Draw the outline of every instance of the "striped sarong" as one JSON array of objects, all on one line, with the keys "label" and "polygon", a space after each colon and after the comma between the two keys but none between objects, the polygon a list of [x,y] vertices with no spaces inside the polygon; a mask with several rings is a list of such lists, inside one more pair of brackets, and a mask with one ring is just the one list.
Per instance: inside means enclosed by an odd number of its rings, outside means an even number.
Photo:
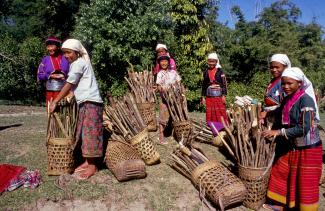
[{"label": "striped sarong", "polygon": [[321,144],[312,148],[306,149],[293,150],[288,152],[277,160],[272,168],[267,195],[270,200],[283,204],[286,208],[304,211],[309,211],[318,210],[319,204],[319,182],[322,170],[322,148]]},{"label": "striped sarong", "polygon": [[85,102],[80,104],[76,135],[76,141],[82,140],[81,148],[83,157],[101,157],[103,154],[103,105],[98,103],[90,102]]},{"label": "striped sarong", "polygon": [[228,121],[228,120],[226,112],[226,106],[222,99],[222,97],[206,97],[206,122],[222,122],[221,119],[222,116],[226,124]]}]

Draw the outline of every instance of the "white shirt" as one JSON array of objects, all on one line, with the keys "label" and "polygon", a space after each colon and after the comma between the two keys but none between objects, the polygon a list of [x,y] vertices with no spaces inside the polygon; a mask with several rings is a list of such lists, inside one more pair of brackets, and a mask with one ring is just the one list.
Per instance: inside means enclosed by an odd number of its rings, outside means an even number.
[{"label": "white shirt", "polygon": [[174,70],[160,70],[157,75],[156,84],[160,85],[163,89],[166,89],[171,85],[177,82],[181,81],[181,78],[178,73]]},{"label": "white shirt", "polygon": [[76,98],[78,104],[79,104],[86,101],[90,101],[99,103],[103,103],[103,101],[100,95],[99,90],[94,73],[91,63],[87,62],[82,58],[79,58],[70,64],[70,69],[68,75],[67,82],[73,84],[73,88],[72,89]]}]

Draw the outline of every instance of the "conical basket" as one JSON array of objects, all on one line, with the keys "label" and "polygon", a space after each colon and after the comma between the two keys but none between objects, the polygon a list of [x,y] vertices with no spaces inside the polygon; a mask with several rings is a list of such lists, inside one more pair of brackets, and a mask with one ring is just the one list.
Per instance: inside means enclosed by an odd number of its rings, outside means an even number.
[{"label": "conical basket", "polygon": [[266,167],[260,168],[256,168],[246,167],[239,165],[239,177],[243,182],[247,188],[248,192],[245,199],[243,203],[243,205],[250,209],[257,210],[262,206],[266,199],[266,195],[271,169],[271,168]]},{"label": "conical basket", "polygon": [[176,121],[178,122],[173,122],[173,126],[174,134],[176,141],[179,142],[182,140],[182,136],[184,140],[184,142],[188,141],[184,139],[186,139],[188,138],[190,133],[191,133],[192,127],[192,125],[191,121]]},{"label": "conical basket", "polygon": [[109,141],[106,151],[105,160],[106,165],[112,172],[118,181],[125,181],[133,179],[138,179],[145,178],[146,176],[145,163],[141,159],[136,150],[131,146],[129,144],[117,141]]},{"label": "conical basket", "polygon": [[194,186],[201,191],[204,191],[207,196],[214,204],[219,205],[223,209],[233,204],[242,202],[245,198],[246,193],[246,189],[242,181],[228,170],[228,169],[217,161],[213,160],[204,163],[196,167],[193,171],[191,176]]},{"label": "conical basket", "polygon": [[144,121],[147,126],[148,131],[151,132],[156,131],[158,127],[157,123],[156,112],[156,103],[154,102],[150,103],[139,103],[138,102],[137,107]]},{"label": "conical basket", "polygon": [[144,162],[148,165],[152,165],[159,162],[160,158],[160,155],[153,144],[150,138],[149,139],[148,131],[149,130],[145,129],[129,140],[130,144],[135,148],[140,155]]}]

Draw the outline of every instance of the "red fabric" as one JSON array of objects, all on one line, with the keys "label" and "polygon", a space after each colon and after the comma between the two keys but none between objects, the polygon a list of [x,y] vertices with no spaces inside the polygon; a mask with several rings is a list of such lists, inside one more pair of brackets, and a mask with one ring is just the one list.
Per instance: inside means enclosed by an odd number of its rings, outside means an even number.
[{"label": "red fabric", "polygon": [[10,183],[10,181],[16,178],[26,169],[25,167],[17,166],[6,164],[0,164],[0,193],[4,192],[6,188],[7,188]]},{"label": "red fabric", "polygon": [[290,208],[295,208],[300,209],[310,206],[316,207],[319,200],[319,182],[322,170],[322,145],[312,148],[291,151],[279,158],[272,168],[269,184],[268,193],[268,197],[273,200],[281,203]]},{"label": "red fabric", "polygon": [[221,119],[222,116],[226,124],[228,121],[228,120],[226,112],[226,106],[222,99],[222,97],[206,97],[206,120],[207,122],[211,121],[216,122],[222,122]]},{"label": "red fabric", "polygon": [[62,56],[61,54],[57,56],[50,56],[51,62],[54,70],[62,71],[61,70],[61,66]]},{"label": "red fabric", "polygon": [[215,75],[217,71],[217,68],[213,68],[212,70],[208,70],[208,72],[209,78],[211,82],[215,81]]},{"label": "red fabric", "polygon": [[51,102],[51,98],[53,100],[57,97],[60,92],[61,91],[46,91],[46,108],[48,108],[48,104],[50,100]]}]

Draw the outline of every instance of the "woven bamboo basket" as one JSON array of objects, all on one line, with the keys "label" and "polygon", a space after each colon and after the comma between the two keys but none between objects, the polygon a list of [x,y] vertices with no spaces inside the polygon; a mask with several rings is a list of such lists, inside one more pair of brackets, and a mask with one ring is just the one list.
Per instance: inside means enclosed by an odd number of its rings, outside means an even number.
[{"label": "woven bamboo basket", "polygon": [[325,165],[323,162],[322,167],[322,172],[320,180],[320,185],[325,183]]},{"label": "woven bamboo basket", "polygon": [[71,138],[66,137],[68,138],[49,138],[47,144],[48,163],[47,174],[50,175],[59,175],[67,173],[72,173],[74,170],[74,159],[73,155],[74,147],[73,147],[75,140]]},{"label": "woven bamboo basket", "polygon": [[266,194],[271,170],[272,169],[267,167],[261,168],[256,168],[246,167],[239,165],[239,177],[243,182],[247,188],[248,192],[244,201],[243,200],[243,205],[250,209],[257,210],[262,206],[266,199]]},{"label": "woven bamboo basket", "polygon": [[[192,128],[193,130],[191,121],[176,121],[178,122],[173,122],[174,135],[177,142],[179,142],[182,140],[182,136],[185,139],[189,137],[189,133],[190,135]],[[184,140],[185,142],[187,141],[185,140]]]},{"label": "woven bamboo basket", "polygon": [[140,155],[144,162],[148,165],[152,165],[158,163],[160,159],[160,155],[153,144],[150,138],[149,137],[148,131],[149,130],[145,129],[144,130],[129,140],[130,144],[135,148]]},{"label": "woven bamboo basket", "polygon": [[133,179],[140,179],[146,177],[146,173],[145,164],[141,159],[136,150],[131,146],[129,144],[117,141],[109,141],[106,151],[105,161],[107,166],[112,172],[118,181],[125,181]]},{"label": "woven bamboo basket", "polygon": [[211,201],[217,205],[219,205],[222,209],[231,205],[242,202],[245,198],[246,192],[247,192],[245,187],[241,180],[233,174],[225,167],[217,161],[213,160],[204,163],[196,167],[193,171],[191,175],[192,181],[196,188],[201,191],[203,190],[207,196]]},{"label": "woven bamboo basket", "polygon": [[138,103],[137,106],[142,117],[145,123],[148,127],[148,131],[151,132],[156,131],[158,127],[157,123],[156,112],[155,107],[156,109],[156,103],[154,102],[150,103]]}]

